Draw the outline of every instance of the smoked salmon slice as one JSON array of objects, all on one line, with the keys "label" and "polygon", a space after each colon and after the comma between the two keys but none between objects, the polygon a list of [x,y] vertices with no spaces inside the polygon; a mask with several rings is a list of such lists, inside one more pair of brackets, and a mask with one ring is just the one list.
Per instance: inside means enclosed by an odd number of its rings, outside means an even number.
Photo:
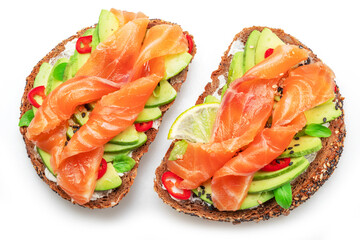
[{"label": "smoked salmon slice", "polygon": [[90,57],[82,67],[78,71],[75,76],[96,76],[108,79],[117,83],[123,84],[131,81],[130,76],[133,70],[134,65],[138,57],[145,35],[149,20],[145,18],[139,18],[129,22],[117,30],[103,42],[101,42],[91,54]]},{"label": "smoked salmon slice", "polygon": [[68,80],[55,89],[45,98],[43,103],[36,113],[34,118],[28,127],[26,135],[28,139],[36,141],[36,138],[40,135],[46,133],[55,128],[65,121],[69,119],[75,111],[77,106],[87,103],[95,101],[101,98],[101,97],[118,89],[118,85],[109,80],[97,77],[86,77],[82,76],[80,77],[76,77]]},{"label": "smoked salmon slice", "polygon": [[[172,54],[176,54],[187,51],[188,44],[181,28],[177,25],[163,24],[148,28],[149,21],[148,17],[141,13],[131,13],[130,12],[111,10],[118,18],[120,26],[113,34],[97,46],[86,63],[80,68],[75,77],[63,83],[46,97],[42,105],[38,110],[28,129],[26,136],[41,148],[51,154],[51,165],[57,176],[58,185],[77,203],[84,204],[90,200],[94,190],[98,171],[103,154],[103,145],[133,123],[144,107],[146,102],[159,82],[163,78],[165,71],[164,56]],[[76,107],[94,101],[98,101],[90,116],[89,120],[67,143],[66,136],[67,122],[75,111]]]},{"label": "smoked salmon slice", "polygon": [[214,174],[211,184],[212,192],[212,198],[215,207],[221,211],[234,211],[239,210],[241,205],[247,194],[254,173],[268,164],[282,153],[290,143],[294,135],[304,127],[306,123],[306,117],[301,113],[293,122],[286,126],[273,126],[270,128],[263,129],[262,131],[246,149],[237,156],[233,158]]},{"label": "smoked salmon slice", "polygon": [[[247,194],[253,174],[268,164],[282,153],[290,143],[294,135],[306,125],[306,119],[303,112],[329,100],[334,97],[334,80],[333,82],[334,75],[330,69],[319,61],[318,63],[302,66],[290,72],[284,83],[283,96],[276,106],[272,116],[272,127],[264,129],[246,149],[237,156],[233,158],[214,174],[212,181],[212,199],[216,207],[222,211],[235,211],[239,209]],[[233,183],[238,181],[238,185]]]},{"label": "smoked salmon slice", "polygon": [[85,204],[90,200],[95,188],[98,174],[98,170],[100,165],[103,154],[103,147],[99,147],[91,151],[77,155],[68,159],[59,166],[58,170],[57,179],[58,183],[65,192],[75,201],[79,204]]},{"label": "smoked salmon slice", "polygon": [[275,90],[273,86],[294,66],[308,58],[308,51],[292,45],[284,45],[276,48],[273,54],[251,69],[242,77],[234,81],[229,87],[224,96],[218,111],[212,133],[211,141],[208,143],[188,143],[187,149],[182,159],[167,162],[167,166],[169,170],[184,179],[178,187],[185,189],[194,189],[210,178],[243,147],[252,142],[257,134],[264,128],[267,121],[271,114],[274,102],[274,98]]},{"label": "smoked salmon slice", "polygon": [[274,124],[279,125],[283,125],[292,121],[296,116],[298,112],[302,112],[321,104],[335,97],[333,89],[334,89],[335,84],[333,80],[335,76],[331,69],[321,62],[317,62],[317,63],[301,66],[290,72],[284,83],[283,97],[279,102],[275,110],[274,109],[273,120]]},{"label": "smoked salmon slice", "polygon": [[[81,158],[88,152],[94,151],[102,146],[133,123],[136,119],[138,115],[144,108],[146,102],[159,82],[163,78],[165,71],[164,56],[184,52],[187,50],[187,42],[183,40],[183,33],[180,27],[176,25],[164,25],[153,26],[147,33],[138,58],[133,68],[136,74],[132,74],[131,79],[137,79],[125,85],[119,90],[104,96],[96,105],[90,116],[89,120],[76,132],[63,151],[61,159],[61,170],[58,174],[72,175],[63,169],[68,169],[67,164],[69,158],[77,162],[76,166],[72,164],[71,168],[78,168],[79,170],[83,168]],[[71,188],[71,185],[64,187],[69,195],[76,201],[78,196],[73,194],[79,186],[73,183],[75,190]],[[101,157],[89,159],[85,164],[96,165],[100,163]],[[94,181],[95,185],[96,178],[88,178],[88,181]],[[62,182],[58,182],[61,187]],[[145,76],[138,79],[139,76]],[[91,196],[92,193],[86,196]]]}]

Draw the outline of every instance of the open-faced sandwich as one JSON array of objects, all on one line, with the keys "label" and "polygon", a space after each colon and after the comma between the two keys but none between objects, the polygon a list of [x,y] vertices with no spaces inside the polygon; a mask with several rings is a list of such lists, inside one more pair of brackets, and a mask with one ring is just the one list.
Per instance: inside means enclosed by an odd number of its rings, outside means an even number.
[{"label": "open-faced sandwich", "polygon": [[151,20],[142,13],[134,13],[112,9],[101,11],[98,24],[84,29],[59,44],[36,65],[28,77],[21,104],[20,130],[24,138],[28,154],[37,173],[50,187],[62,197],[75,203],[90,208],[105,208],[117,205],[129,190],[135,178],[140,159],[156,136],[163,115],[173,102],[182,84],[186,80],[188,65],[196,51],[191,35],[183,31],[179,25],[159,20]]},{"label": "open-faced sandwich", "polygon": [[219,68],[211,74],[212,82],[208,84],[194,106],[180,115],[171,127],[168,138],[174,140],[157,170],[154,188],[162,200],[178,211],[208,219],[235,223],[264,220],[284,214],[285,215],[305,201],[318,190],[334,171],[342,152],[345,130],[342,97],[334,81],[335,75],[310,49],[293,37],[279,29],[260,27],[250,27],[237,34],[222,58]]}]

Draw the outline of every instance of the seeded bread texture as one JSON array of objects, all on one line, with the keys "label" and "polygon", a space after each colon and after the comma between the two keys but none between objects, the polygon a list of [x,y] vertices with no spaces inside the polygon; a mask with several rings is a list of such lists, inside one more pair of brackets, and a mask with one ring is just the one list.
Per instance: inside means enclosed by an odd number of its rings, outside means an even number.
[{"label": "seeded bread texture", "polygon": [[[137,174],[137,169],[142,156],[148,151],[150,145],[154,140],[159,129],[152,128],[145,132],[148,138],[145,144],[134,151],[132,156],[136,163],[132,170],[126,173],[122,177],[122,182],[121,186],[112,191],[108,195],[93,201],[91,201],[82,206],[92,209],[98,209],[112,207],[116,206],[119,202],[129,191]],[[89,27],[80,31],[75,35],[68,38],[60,43],[41,60],[33,69],[30,75],[26,79],[26,84],[23,96],[21,102],[20,113],[21,111],[20,117],[28,110],[32,107],[27,98],[27,94],[33,87],[35,78],[39,71],[40,66],[45,62],[49,62],[53,58],[57,56],[64,51],[66,43],[81,36]],[[23,136],[28,154],[35,169],[38,175],[45,183],[49,185],[51,189],[60,195],[64,199],[71,201],[71,198],[54,182],[47,179],[45,175],[45,166],[35,148],[35,145],[26,138],[27,127],[21,127],[20,131]],[[183,71],[169,80],[170,83],[177,92],[179,92],[182,85],[185,81],[187,76],[188,68],[187,66]],[[148,28],[161,24],[174,24],[158,19],[154,19],[149,22]],[[165,113],[175,101],[160,107],[163,116],[159,119],[160,123]],[[195,43],[191,53],[194,57],[196,53]],[[183,33],[189,35],[193,40],[193,37],[187,32]]]},{"label": "seeded bread texture", "polygon": [[[199,200],[194,201],[186,200],[174,200],[162,186],[161,177],[167,169],[166,163],[172,149],[175,141],[172,143],[156,172],[156,176],[154,182],[154,189],[162,200],[176,210],[187,214],[211,220],[218,221],[232,222],[234,224],[238,224],[244,222],[267,220],[282,215],[288,215],[291,211],[311,197],[325,182],[331,176],[337,165],[343,149],[343,144],[346,133],[344,120],[343,99],[337,86],[336,91],[337,107],[342,110],[343,114],[338,118],[330,123],[332,134],[329,138],[323,138],[322,141],[323,148],[319,151],[315,159],[304,173],[294,180],[292,184],[293,200],[291,207],[288,209],[284,209],[279,206],[274,199],[268,201],[255,208],[244,210],[234,211],[219,211],[215,208]],[[205,86],[205,91],[197,99],[196,104],[203,103],[205,97],[214,94],[218,88],[220,83],[218,77],[223,75],[227,79],[228,71],[232,57],[229,53],[231,45],[230,45],[222,58],[218,69],[213,72],[211,76],[212,81]],[[295,38],[280,29],[276,29],[270,28],[282,41],[288,44],[300,45],[306,49],[311,50]],[[257,30],[261,31],[264,27],[259,27],[256,26],[244,29],[234,37],[233,42],[239,40],[245,44],[249,35],[253,30]],[[310,55],[314,62],[321,61],[312,51]],[[222,89],[218,89],[218,94],[221,94]]]}]

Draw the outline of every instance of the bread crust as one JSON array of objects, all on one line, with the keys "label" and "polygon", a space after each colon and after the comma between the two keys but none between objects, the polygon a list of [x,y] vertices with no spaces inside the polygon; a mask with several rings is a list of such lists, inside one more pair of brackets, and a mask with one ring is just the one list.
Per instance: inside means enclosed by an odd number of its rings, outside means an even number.
[{"label": "bread crust", "polygon": [[[137,169],[142,156],[148,151],[150,145],[154,140],[159,129],[152,128],[145,132],[147,136],[147,141],[144,145],[133,151],[132,156],[136,163],[132,170],[126,173],[122,177],[122,185],[105,196],[89,202],[81,206],[92,209],[101,209],[116,206],[119,202],[129,191],[137,174]],[[26,83],[23,96],[21,101],[20,114],[20,118],[26,111],[31,109],[32,107],[27,97],[28,92],[33,88],[35,78],[39,71],[40,66],[45,62],[49,62],[53,58],[57,56],[65,50],[65,45],[72,40],[79,37],[88,29],[97,26],[95,25],[83,29],[60,43],[53,49],[41,60],[37,64],[33,69],[30,75],[26,79]],[[38,176],[55,192],[59,194],[63,198],[71,202],[71,198],[54,182],[46,178],[45,173],[45,166],[35,148],[35,145],[26,137],[27,127],[20,127],[20,131],[23,137],[28,155]],[[179,93],[181,86],[185,81],[187,76],[188,69],[188,65],[184,70],[177,75],[168,80],[173,88]],[[168,22],[159,19],[151,19],[147,28],[161,24],[175,24]],[[162,118],[158,119],[161,123],[163,117],[166,112],[175,101],[160,107],[162,114]],[[194,41],[194,45],[191,53],[194,58],[196,52],[196,46]],[[193,40],[193,36],[187,32],[183,33],[189,35]]]},{"label": "bread crust", "polygon": [[[343,103],[343,99],[337,86],[336,95],[338,108],[342,110],[342,115],[335,120],[331,121],[329,128],[331,129],[332,135],[328,138],[323,138],[322,141],[323,148],[319,151],[315,159],[304,173],[295,179],[292,184],[293,200],[291,207],[288,209],[284,209],[279,206],[274,199],[268,201],[254,208],[236,211],[219,211],[215,208],[206,204],[202,201],[178,200],[174,200],[162,186],[161,179],[162,174],[167,170],[166,162],[176,141],[173,141],[160,165],[156,170],[156,176],[154,182],[154,189],[162,200],[176,210],[187,214],[211,220],[218,221],[232,222],[234,224],[238,224],[244,222],[267,220],[282,215],[287,215],[294,209],[311,197],[325,182],[331,176],[337,165],[343,149],[343,145],[346,132],[344,118]],[[222,58],[218,69],[213,72],[211,76],[212,81],[205,86],[205,90],[197,99],[196,104],[203,103],[205,97],[214,94],[220,83],[218,77],[222,75],[227,79],[228,71],[232,57],[229,53],[231,45],[234,41],[239,40],[245,44],[249,35],[253,30],[257,30],[261,31],[264,27],[256,26],[244,29],[234,37],[233,41],[225,52]],[[311,51],[310,55],[314,62],[321,61],[312,51],[298,40],[280,29],[269,28],[284,42],[290,44],[300,45]],[[222,93],[220,88],[218,94]]]}]

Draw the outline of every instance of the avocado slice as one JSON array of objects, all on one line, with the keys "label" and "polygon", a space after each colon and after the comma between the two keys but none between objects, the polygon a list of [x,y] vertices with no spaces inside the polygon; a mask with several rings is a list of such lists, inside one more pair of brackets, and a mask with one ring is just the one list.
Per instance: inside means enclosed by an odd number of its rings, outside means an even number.
[{"label": "avocado slice", "polygon": [[99,43],[100,43],[99,32],[99,24],[97,24],[92,35],[92,44],[91,42],[92,49],[92,53],[96,48]]},{"label": "avocado slice", "polygon": [[342,111],[336,105],[332,100],[330,100],[318,106],[304,112],[305,116],[307,120],[307,125],[312,124],[321,124],[332,121],[342,115]]},{"label": "avocado slice", "polygon": [[245,45],[244,56],[244,73],[245,73],[251,68],[254,66],[255,66],[255,52],[258,42],[259,38],[261,33],[257,30],[255,30],[250,33],[250,34]]},{"label": "avocado slice", "polygon": [[297,158],[291,158],[291,165],[288,166],[282,169],[275,171],[268,172],[266,171],[259,171],[254,174],[253,181],[256,180],[262,180],[276,177],[292,170],[297,167],[305,161],[307,160],[303,157],[299,157]]},{"label": "avocado slice", "polygon": [[103,191],[113,189],[119,187],[122,183],[122,181],[120,177],[115,169],[111,163],[107,163],[107,168],[105,173],[101,178],[96,181],[95,191]]},{"label": "avocado slice", "polygon": [[180,158],[185,154],[187,147],[187,142],[184,140],[180,140],[175,143],[173,148],[168,159],[169,160],[176,160]]},{"label": "avocado slice", "polygon": [[108,38],[111,35],[120,27],[119,22],[119,21],[115,15],[109,11],[103,9],[100,14],[98,23],[99,27],[98,31],[99,37],[100,42],[102,42]]},{"label": "avocado slice", "polygon": [[[245,209],[257,206],[260,204],[265,202],[269,200],[274,197],[274,195],[272,191],[267,191],[269,192],[253,193],[248,193],[248,194],[241,206],[240,209]],[[211,197],[212,192],[211,187],[211,180],[209,180],[204,183],[198,188],[192,190],[196,195],[206,202],[210,204],[213,204]]]},{"label": "avocado slice", "polygon": [[221,101],[219,99],[214,96],[210,95],[209,95],[205,97],[204,102],[205,103],[220,103]]},{"label": "avocado slice", "polygon": [[37,151],[39,154],[43,162],[49,171],[55,176],[57,176],[54,173],[50,163],[51,156],[52,155],[48,153],[41,149],[37,147],[36,146]]},{"label": "avocado slice", "polygon": [[[156,88],[153,93],[148,100],[145,105],[146,108],[149,108],[161,106],[167,104],[171,102],[176,98],[177,94],[177,92],[171,85],[167,80],[162,80]],[[156,96],[153,94],[157,92]]]},{"label": "avocado slice", "polygon": [[228,75],[228,79],[227,84],[228,86],[235,80],[241,77],[244,73],[244,52],[242,51],[235,53],[230,64]]},{"label": "avocado slice", "polygon": [[68,139],[71,139],[76,132],[77,131],[78,131],[81,126],[81,125],[76,123],[71,120],[71,122],[69,122],[69,126],[68,126],[66,134]]},{"label": "avocado slice", "polygon": [[116,153],[105,153],[103,154],[103,158],[108,162],[113,162],[117,157],[117,156],[121,154],[122,155],[127,155],[131,152],[130,151],[126,151],[121,153],[114,152]]},{"label": "avocado slice", "polygon": [[[33,88],[40,86],[44,86],[46,88],[49,77],[52,69],[52,65],[46,62],[44,62],[39,69],[39,71],[35,78]],[[34,99],[41,105],[43,100],[42,97],[38,96],[34,96]],[[33,106],[32,108],[35,114],[37,110],[37,108]]]},{"label": "avocado slice", "polygon": [[144,108],[140,113],[135,121],[135,123],[147,122],[158,119],[159,118],[162,116],[162,113],[158,106],[153,108]]},{"label": "avocado slice", "polygon": [[289,171],[282,174],[278,176],[272,178],[259,180],[253,180],[251,184],[248,192],[251,193],[255,193],[274,190],[275,189],[291,181],[305,171],[310,164],[308,160],[306,158],[302,157],[304,160],[297,166]]},{"label": "avocado slice", "polygon": [[105,144],[104,147],[104,152],[107,153],[122,153],[130,151],[143,145],[147,140],[147,136],[145,133],[141,132],[139,134],[139,139],[135,144],[129,145],[122,145],[110,143]]},{"label": "avocado slice", "polygon": [[69,61],[69,59],[65,58],[59,58],[53,67],[50,73],[47,83],[46,90],[45,89],[46,95],[47,95],[63,82],[63,77],[65,69]]},{"label": "avocado slice", "polygon": [[82,126],[89,120],[90,112],[91,111],[89,111],[84,107],[80,107],[80,108],[78,107],[75,112],[73,116],[74,116],[75,121],[81,125]]},{"label": "avocado slice", "polygon": [[268,28],[264,28],[262,31],[257,44],[255,56],[255,63],[257,64],[263,60],[265,59],[265,52],[270,48],[275,49],[277,46],[286,44],[280,39],[280,38],[269,29]]},{"label": "avocado slice", "polygon": [[165,60],[164,58],[165,64],[165,74],[163,80],[166,80],[172,77],[177,75],[179,73],[185,68],[187,67],[190,62],[192,58],[192,56],[191,54],[187,52],[184,52],[182,53],[170,55],[165,56]]},{"label": "avocado slice", "polygon": [[295,137],[287,148],[278,158],[297,157],[305,156],[306,155],[319,151],[322,147],[322,143],[320,138],[311,136],[304,135],[304,136],[299,137]]},{"label": "avocado slice", "polygon": [[112,143],[122,145],[132,145],[136,144],[139,140],[139,134],[136,130],[134,125],[131,125],[122,132],[109,141],[109,143]]}]

